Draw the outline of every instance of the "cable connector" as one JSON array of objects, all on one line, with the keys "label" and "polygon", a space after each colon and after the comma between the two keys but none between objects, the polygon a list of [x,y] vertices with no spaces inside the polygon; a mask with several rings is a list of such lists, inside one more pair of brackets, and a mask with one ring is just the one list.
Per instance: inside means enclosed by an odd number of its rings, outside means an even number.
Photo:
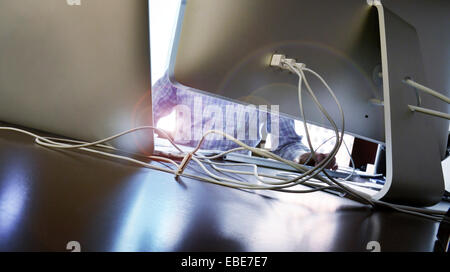
[{"label": "cable connector", "polygon": [[188,153],[183,159],[178,169],[177,168],[176,176],[174,177],[178,178],[184,171],[191,159],[193,155],[193,153]]},{"label": "cable connector", "polygon": [[273,54],[272,57],[271,61],[270,66],[276,67],[283,68],[284,64],[283,62],[286,58],[286,56],[281,54]]},{"label": "cable connector", "polygon": [[296,63],[297,68],[299,68],[301,70],[305,68],[306,68],[306,64],[302,63]]},{"label": "cable connector", "polygon": [[[273,54],[272,57],[271,61],[270,66],[277,67],[282,68],[280,69],[291,71],[289,72],[294,72],[296,71],[292,71],[291,67],[295,67],[297,64],[295,59],[288,58],[287,59],[285,55],[279,54]],[[304,67],[304,63],[299,65],[303,65]]]},{"label": "cable connector", "polygon": [[284,69],[291,70],[289,67],[288,63],[293,66],[296,64],[296,60],[294,59],[286,58],[286,56],[281,54],[274,54],[272,57],[271,63],[270,66],[277,67]]}]

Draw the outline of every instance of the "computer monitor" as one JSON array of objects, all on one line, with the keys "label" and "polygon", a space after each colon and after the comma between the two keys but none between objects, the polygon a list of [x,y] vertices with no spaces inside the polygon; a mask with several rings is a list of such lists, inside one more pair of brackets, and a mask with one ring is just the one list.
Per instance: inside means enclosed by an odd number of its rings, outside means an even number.
[{"label": "computer monitor", "polygon": [[[354,0],[345,1],[285,0],[278,1],[268,0],[255,1],[251,0],[183,0],[170,65],[170,77],[173,83],[198,89],[210,94],[246,104],[280,105],[281,114],[299,119],[300,115],[297,96],[298,78],[294,75],[269,66],[272,55],[278,53],[294,58],[321,74],[335,92],[343,107],[346,121],[346,132],[362,138],[386,145],[386,163],[387,171],[385,187],[374,197],[395,202],[418,205],[429,205],[439,202],[445,188],[440,161],[444,157],[448,127],[447,121],[411,112],[407,105],[415,105],[420,97],[422,105],[446,112],[446,107],[434,98],[420,94],[402,82],[407,76],[426,85],[419,41],[416,29],[378,1]],[[338,118],[338,110],[334,102],[320,82],[311,79],[311,85],[320,100],[333,117]],[[325,126],[329,126],[310,99],[305,95],[305,111],[308,122]]]},{"label": "computer monitor", "polygon": [[[0,121],[15,124],[86,141],[98,140],[138,126],[152,125],[149,31],[149,17],[148,0],[112,0],[104,1],[88,0],[74,1],[52,0],[1,0],[0,5]],[[114,146],[134,152],[151,153],[153,148],[153,131],[142,131],[124,137],[114,142]]]}]

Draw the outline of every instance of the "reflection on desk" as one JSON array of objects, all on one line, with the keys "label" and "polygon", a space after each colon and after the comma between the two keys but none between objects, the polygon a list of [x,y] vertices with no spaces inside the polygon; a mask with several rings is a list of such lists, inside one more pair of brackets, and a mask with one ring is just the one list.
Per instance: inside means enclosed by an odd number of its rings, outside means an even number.
[{"label": "reflection on desk", "polygon": [[[0,251],[66,251],[66,244],[70,241],[79,241],[83,251],[367,251],[366,247],[369,241],[379,241],[382,251],[432,251],[436,237],[438,223],[420,218],[385,210],[375,211],[362,204],[330,194],[321,192],[300,195],[268,191],[249,191],[233,189],[185,178],[176,179],[170,174],[143,168],[113,159],[108,159],[78,151],[51,150],[34,144],[32,139],[26,136],[8,132],[0,132]],[[190,167],[189,171],[196,172],[195,167]]]}]

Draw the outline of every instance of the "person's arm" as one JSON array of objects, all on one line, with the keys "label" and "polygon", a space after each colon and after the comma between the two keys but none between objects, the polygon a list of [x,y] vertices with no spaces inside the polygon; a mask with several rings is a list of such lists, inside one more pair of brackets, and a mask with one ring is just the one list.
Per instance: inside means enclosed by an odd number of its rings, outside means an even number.
[{"label": "person's arm", "polygon": [[161,118],[170,114],[173,110],[177,103],[176,88],[172,84],[169,79],[167,73],[155,83],[152,88],[152,99],[153,117],[153,121],[155,126]]},{"label": "person's arm", "polygon": [[[311,157],[311,154],[309,148],[302,144],[302,137],[296,133],[294,120],[283,117],[279,117],[279,122],[278,145],[274,151],[272,152],[284,158],[284,159],[291,160],[297,163],[306,164],[310,166],[314,166],[326,158],[328,154],[316,152],[314,157]],[[334,157],[333,159],[325,168],[336,170],[338,166]],[[271,133],[271,135],[277,135],[277,133]]]},{"label": "person's arm", "polygon": [[280,156],[285,159],[294,161],[304,154],[309,153],[309,149],[304,145],[302,143],[302,137],[296,133],[295,128],[295,124],[293,119],[283,117],[279,117],[279,131],[272,131],[276,127],[269,127],[272,139],[272,144],[278,144],[272,152]]}]

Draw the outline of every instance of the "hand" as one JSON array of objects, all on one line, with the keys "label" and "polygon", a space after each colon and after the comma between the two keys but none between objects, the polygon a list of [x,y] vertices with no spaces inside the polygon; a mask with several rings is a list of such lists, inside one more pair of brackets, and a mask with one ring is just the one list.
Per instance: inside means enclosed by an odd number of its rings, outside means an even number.
[{"label": "hand", "polygon": [[[309,162],[305,165],[311,166],[315,166],[319,164],[319,163],[327,158],[329,154],[322,153],[318,153],[316,152],[314,157],[310,159],[309,158],[311,157],[311,153],[309,152],[301,155],[296,161],[300,164],[304,164],[308,161]],[[338,166],[334,157],[328,164],[325,168],[327,169],[336,170],[338,169]]]}]

